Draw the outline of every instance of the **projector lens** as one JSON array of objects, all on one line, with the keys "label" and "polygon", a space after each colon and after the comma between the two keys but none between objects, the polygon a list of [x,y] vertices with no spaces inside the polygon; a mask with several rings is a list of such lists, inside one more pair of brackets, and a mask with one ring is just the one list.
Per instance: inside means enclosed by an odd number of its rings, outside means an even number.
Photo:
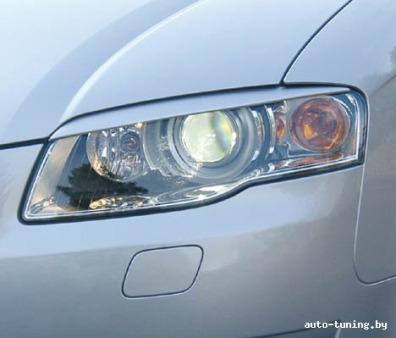
[{"label": "projector lens", "polygon": [[228,158],[231,154],[235,146],[237,133],[235,126],[225,112],[216,111],[188,116],[184,121],[181,127],[181,140],[186,152],[195,162],[208,163],[214,163],[222,161]]}]

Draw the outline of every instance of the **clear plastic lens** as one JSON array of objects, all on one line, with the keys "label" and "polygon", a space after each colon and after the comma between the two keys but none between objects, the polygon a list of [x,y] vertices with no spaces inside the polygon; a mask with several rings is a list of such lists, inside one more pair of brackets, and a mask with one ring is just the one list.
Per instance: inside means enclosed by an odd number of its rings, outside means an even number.
[{"label": "clear plastic lens", "polygon": [[231,155],[236,143],[237,132],[231,120],[226,113],[219,111],[211,112],[187,116],[181,125],[181,137],[183,146],[190,157],[196,162],[211,163],[222,161]]},{"label": "clear plastic lens", "polygon": [[99,175],[104,176],[112,180],[123,182],[129,182],[146,173],[147,166],[142,152],[141,135],[140,130],[134,126],[123,127],[111,129],[90,133],[87,140],[86,147],[87,155],[92,167]]},{"label": "clear plastic lens", "polygon": [[57,140],[49,146],[33,182],[25,205],[23,217],[29,221],[132,211],[193,205],[205,201],[211,201],[238,188],[254,182],[271,180],[298,172],[323,170],[357,163],[362,160],[366,112],[363,98],[357,93],[350,92],[331,96],[322,95],[238,108],[206,112],[156,121],[143,122]]}]

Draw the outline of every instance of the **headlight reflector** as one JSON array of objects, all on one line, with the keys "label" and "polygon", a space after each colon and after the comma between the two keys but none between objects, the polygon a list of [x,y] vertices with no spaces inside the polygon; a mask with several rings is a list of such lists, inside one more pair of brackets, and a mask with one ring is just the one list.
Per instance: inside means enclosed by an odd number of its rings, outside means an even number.
[{"label": "headlight reflector", "polygon": [[115,128],[91,133],[88,136],[86,146],[87,155],[92,168],[100,175],[112,180],[123,182],[129,182],[137,178],[145,173],[147,168],[146,163],[141,150],[141,134],[139,129],[135,126]]},{"label": "headlight reflector", "polygon": [[40,165],[29,188],[29,194],[23,209],[23,218],[27,221],[62,219],[72,216],[89,216],[119,213],[197,205],[210,201],[255,182],[272,180],[302,172],[310,172],[361,163],[365,136],[366,106],[362,96],[354,91],[341,94],[307,97],[229,109],[210,111],[152,121],[146,121],[55,140],[46,148]]}]

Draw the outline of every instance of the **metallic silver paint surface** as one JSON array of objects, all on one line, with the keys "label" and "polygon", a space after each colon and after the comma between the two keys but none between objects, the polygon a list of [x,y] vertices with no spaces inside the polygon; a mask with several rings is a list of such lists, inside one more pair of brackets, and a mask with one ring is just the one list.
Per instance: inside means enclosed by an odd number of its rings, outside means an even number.
[{"label": "metallic silver paint surface", "polygon": [[[1,55],[0,82],[0,144],[46,137],[59,125],[63,114],[76,92],[93,73],[117,51],[150,28],[170,16],[198,0],[131,0],[101,1],[59,0],[55,1],[43,0],[30,1],[26,0],[3,0],[0,5],[0,41],[3,47]],[[41,122],[34,123],[35,119]]]},{"label": "metallic silver paint surface", "polygon": [[[78,0],[54,2],[46,0],[35,1],[33,5],[21,4],[17,1],[7,0],[1,7],[0,21],[4,28],[0,30],[0,42],[7,47],[2,54],[2,65],[0,75],[0,97],[4,98],[0,106],[0,144],[47,137],[62,123],[73,117],[90,111],[157,98],[215,90],[261,85],[278,84],[286,68],[301,46],[324,21],[344,4],[346,0],[301,1],[287,0],[266,1],[250,0],[247,7],[246,1],[232,0],[199,1],[195,0],[123,0],[114,5],[112,1],[83,1],[82,6]],[[282,13],[282,25],[279,24],[279,13]],[[302,8],[299,17],[294,14]],[[33,125],[34,119],[41,120]]]},{"label": "metallic silver paint surface", "polygon": [[285,84],[306,83],[320,83],[350,85],[361,89],[368,95],[372,94],[390,79],[396,75],[395,56],[396,43],[395,39],[396,29],[395,24],[396,2],[392,0],[379,0],[374,2],[369,0],[354,0],[347,6],[316,35],[310,43],[299,56],[284,79]]},{"label": "metallic silver paint surface", "polygon": [[[130,337],[132,332],[135,337],[249,337],[300,329],[306,320],[364,319],[376,312],[378,320],[385,320],[387,312],[382,313],[388,299],[382,300],[382,294],[395,295],[395,289],[387,290],[386,285],[368,288],[356,279],[352,258],[355,227],[362,171],[361,167],[327,174],[253,187],[225,201],[196,209],[142,216],[59,224],[30,226],[20,224],[16,216],[15,207],[22,197],[24,186],[40,147],[33,146],[0,151],[0,164],[7,163],[8,171],[0,177],[0,185],[7,188],[2,192],[0,251],[0,291],[2,302],[1,331],[8,333],[8,337],[34,336],[45,337]],[[131,257],[141,250],[186,244],[200,245],[205,253],[200,272],[192,289],[184,294],[143,299],[125,299],[121,293],[121,283]]]},{"label": "metallic silver paint surface", "polygon": [[332,83],[355,86],[361,90],[368,96],[370,109],[369,134],[359,223],[357,232],[355,258],[357,273],[363,282],[372,283],[396,276],[396,212],[396,200],[395,141],[396,129],[395,125],[396,89],[396,2],[391,0],[382,0],[374,2],[367,0],[358,0],[352,2],[317,35],[299,57],[284,80],[288,84],[315,83]]},{"label": "metallic silver paint surface", "polygon": [[[344,4],[345,0],[320,1],[302,0],[298,1],[290,0],[263,1],[257,0],[241,1],[237,0],[218,0],[214,1],[202,1],[155,27],[117,52],[90,77],[73,99],[63,117],[65,119],[90,111],[161,98],[235,88],[278,84],[295,54],[321,24]],[[279,12],[283,21],[279,25]],[[299,10],[299,16],[294,14]]]},{"label": "metallic silver paint surface", "polygon": [[[371,114],[370,135],[368,145],[365,170],[365,178],[363,186],[358,229],[356,241],[356,251],[355,255],[357,272],[362,281],[371,283],[396,276],[396,170],[396,153],[395,149],[396,133],[395,115],[396,111],[396,79],[395,77],[370,96]],[[391,282],[395,284],[396,280]]]}]

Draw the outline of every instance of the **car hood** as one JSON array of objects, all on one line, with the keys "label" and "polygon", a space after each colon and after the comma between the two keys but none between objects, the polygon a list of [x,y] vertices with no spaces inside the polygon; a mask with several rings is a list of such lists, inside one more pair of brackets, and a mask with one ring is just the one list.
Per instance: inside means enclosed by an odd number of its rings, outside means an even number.
[{"label": "car hood", "polygon": [[60,126],[70,120],[87,113],[140,102],[192,94],[239,88],[280,84],[284,74],[297,54],[317,30],[345,4],[347,0],[265,0],[218,0],[214,1],[178,0],[122,0],[118,1],[42,0],[32,2],[22,1],[5,1],[0,4],[0,42],[2,46],[0,74],[0,145],[11,145],[16,142],[44,139]]}]

